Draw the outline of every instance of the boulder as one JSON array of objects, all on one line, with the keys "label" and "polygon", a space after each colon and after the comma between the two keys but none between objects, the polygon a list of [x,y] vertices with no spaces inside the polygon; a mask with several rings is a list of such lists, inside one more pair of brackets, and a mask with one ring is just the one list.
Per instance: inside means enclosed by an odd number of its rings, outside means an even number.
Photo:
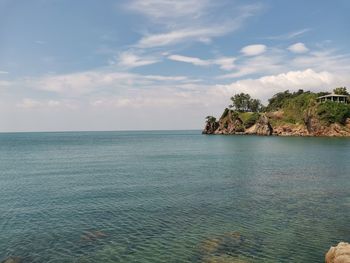
[{"label": "boulder", "polygon": [[339,242],[337,246],[333,247],[333,246],[330,248],[325,257],[325,262],[328,263],[350,263],[350,244],[345,242]]}]

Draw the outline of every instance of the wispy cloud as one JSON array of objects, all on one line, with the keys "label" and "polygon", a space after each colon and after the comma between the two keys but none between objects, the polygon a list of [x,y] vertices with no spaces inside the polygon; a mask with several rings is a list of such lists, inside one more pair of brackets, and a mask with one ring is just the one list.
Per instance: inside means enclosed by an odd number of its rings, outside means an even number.
[{"label": "wispy cloud", "polygon": [[48,42],[40,40],[36,40],[35,43],[39,45],[44,45]]},{"label": "wispy cloud", "polygon": [[191,57],[179,55],[171,55],[167,57],[169,58],[168,59],[175,61],[181,62],[190,63],[194,65],[201,66],[208,66],[212,63],[210,61],[201,59],[196,57]]},{"label": "wispy cloud", "polygon": [[299,30],[290,32],[286,34],[281,34],[281,35],[265,37],[265,39],[278,40],[287,40],[299,37],[312,30],[311,28],[304,28]]},{"label": "wispy cloud", "polygon": [[149,48],[160,47],[177,44],[183,42],[193,41],[209,43],[211,38],[221,36],[238,29],[239,25],[236,23],[231,24],[223,25],[212,25],[209,27],[194,27],[176,30],[158,34],[150,34],[141,38],[141,40],[137,43],[136,47],[143,48]]},{"label": "wispy cloud", "polygon": [[9,74],[9,72],[8,71],[4,71],[0,70],[0,74]]},{"label": "wispy cloud", "polygon": [[168,56],[168,59],[175,61],[181,62],[188,63],[198,66],[202,66],[219,65],[220,68],[224,70],[231,70],[236,67],[234,63],[236,59],[235,57],[220,57],[215,59],[211,59],[205,60],[195,57],[192,57],[180,55],[172,55]]},{"label": "wispy cloud", "polygon": [[[126,51],[119,54],[116,59],[116,62],[119,66],[127,68],[132,68],[153,64],[159,62],[160,60],[161,59],[149,56],[144,56],[142,57],[130,51]],[[115,63],[113,59],[111,65]]]},{"label": "wispy cloud", "polygon": [[[134,47],[143,48],[147,48],[162,47],[176,44],[184,42],[199,42],[210,43],[213,38],[222,36],[235,31],[242,26],[243,22],[249,17],[254,15],[261,9],[261,5],[239,5],[227,2],[223,3],[204,0],[188,0],[173,1],[147,0],[143,1],[139,0],[132,0],[125,6],[128,10],[142,14],[152,23],[156,23],[157,33],[154,26],[149,26],[150,32],[146,33],[138,42]],[[221,16],[213,15],[215,11],[221,12]]]}]

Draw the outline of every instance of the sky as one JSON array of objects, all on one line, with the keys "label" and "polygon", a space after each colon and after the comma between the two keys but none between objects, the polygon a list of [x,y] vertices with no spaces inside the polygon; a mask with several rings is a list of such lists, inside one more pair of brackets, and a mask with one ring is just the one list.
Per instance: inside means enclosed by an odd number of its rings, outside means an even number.
[{"label": "sky", "polygon": [[288,89],[292,91],[300,89],[315,91],[329,91],[338,86],[350,86],[350,1],[344,0],[295,0],[291,1],[271,0],[222,0],[218,1],[202,0],[74,0],[0,0],[0,132],[47,131],[142,130],[202,129],[207,115],[218,116],[230,103],[230,97],[236,93],[245,92],[265,103],[274,94]]}]

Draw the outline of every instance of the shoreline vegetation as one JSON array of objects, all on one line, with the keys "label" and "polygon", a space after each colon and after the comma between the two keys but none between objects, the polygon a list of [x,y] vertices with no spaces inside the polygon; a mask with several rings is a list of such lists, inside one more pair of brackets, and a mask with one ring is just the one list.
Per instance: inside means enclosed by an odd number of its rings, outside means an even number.
[{"label": "shoreline vegetation", "polygon": [[[292,93],[288,90],[276,94],[268,100],[268,105],[264,106],[258,99],[251,98],[250,94],[240,93],[231,97],[232,104],[227,107],[218,120],[212,116],[207,116],[203,134],[230,135],[296,136],[315,136],[346,137],[350,136],[350,114],[349,93],[345,87],[334,88],[333,93],[327,92],[322,92],[316,93],[309,91],[300,90]],[[319,99],[329,95],[332,96],[342,96],[344,101],[321,100]]]}]

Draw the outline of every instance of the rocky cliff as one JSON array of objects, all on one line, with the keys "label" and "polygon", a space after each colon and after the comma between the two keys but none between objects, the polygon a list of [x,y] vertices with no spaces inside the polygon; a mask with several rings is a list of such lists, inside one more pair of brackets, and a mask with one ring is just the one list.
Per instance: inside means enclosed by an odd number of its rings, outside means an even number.
[{"label": "rocky cliff", "polygon": [[240,113],[226,108],[224,112],[218,121],[214,119],[208,119],[202,134],[222,134],[231,135],[235,134],[246,135],[261,135],[268,136],[272,135],[279,136],[340,136],[350,136],[350,118],[346,119],[343,124],[337,122],[328,124],[322,121],[313,109],[306,110],[303,115],[302,121],[296,122],[291,122],[283,121],[286,119],[285,112],[282,110],[272,112],[258,113]]}]

